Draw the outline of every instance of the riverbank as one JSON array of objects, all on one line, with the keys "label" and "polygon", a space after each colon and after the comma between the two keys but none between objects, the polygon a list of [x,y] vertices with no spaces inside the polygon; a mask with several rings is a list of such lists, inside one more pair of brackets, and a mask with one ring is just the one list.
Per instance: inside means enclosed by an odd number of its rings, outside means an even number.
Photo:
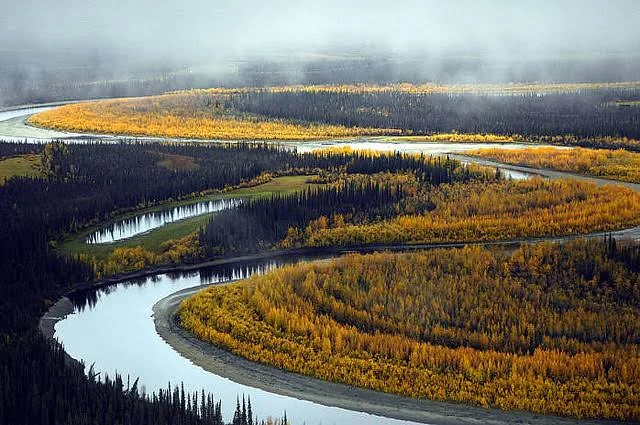
[{"label": "riverbank", "polygon": [[[165,307],[164,319],[166,323],[163,338],[176,351],[196,364],[209,364],[216,373],[221,368],[220,374],[238,383],[280,394],[312,401],[323,405],[334,406],[397,418],[413,419],[437,425],[455,423],[511,423],[515,422],[536,424],[559,423],[575,423],[575,421],[559,422],[560,418],[547,418],[525,413],[511,412],[506,416],[499,416],[500,420],[496,419],[485,410],[451,403],[442,404],[415,400],[334,384],[327,386],[326,382],[318,380],[312,385],[307,377],[299,377],[294,380],[289,373],[267,368],[239,358],[194,339],[187,334],[178,339],[166,335],[179,335],[171,317],[180,300],[190,294],[180,294],[181,298],[174,298],[173,312]],[[155,275],[179,272],[187,273],[208,267],[235,265],[243,266],[253,261],[284,257],[312,255],[337,255],[350,252],[369,252],[385,250],[396,251],[458,247],[475,244],[510,250],[524,243],[543,241],[562,241],[584,237],[601,238],[610,233],[599,232],[589,235],[559,238],[547,238],[490,242],[433,244],[408,246],[377,246],[355,247],[309,248],[265,252],[249,255],[214,259],[202,263],[189,265],[170,265],[116,276],[89,284],[80,282],[69,289],[68,294],[90,291],[127,281],[140,279]],[[47,337],[53,338],[56,324],[75,310],[68,298],[61,298],[41,319],[40,328]],[[619,238],[640,238],[640,227],[612,233]],[[271,388],[272,382],[278,382],[282,388]],[[162,318],[161,310],[154,306],[158,318]],[[201,290],[205,286],[197,286],[193,291]],[[183,342],[181,347],[175,346],[178,340]],[[603,424],[611,422],[591,422]],[[528,421],[522,422],[524,416]]]},{"label": "riverbank", "polygon": [[496,167],[501,169],[526,173],[540,176],[551,179],[556,179],[569,178],[582,181],[592,182],[599,186],[606,185],[619,185],[636,191],[640,191],[640,183],[635,183],[593,176],[574,173],[565,171],[561,171],[547,168],[537,168],[512,164],[499,162],[487,159],[461,154],[450,154],[449,157],[465,162],[472,162],[476,164],[491,167]]},{"label": "riverbank", "polygon": [[159,274],[191,272],[208,267],[275,258],[285,256],[297,256],[331,254],[336,255],[355,252],[362,253],[370,253],[380,251],[394,251],[392,252],[432,249],[445,248],[458,248],[475,245],[488,246],[512,250],[525,243],[551,242],[561,242],[584,238],[603,238],[609,236],[622,240],[640,240],[640,226],[609,232],[597,232],[581,235],[554,237],[546,237],[490,241],[451,242],[409,245],[376,245],[354,246],[308,247],[276,250],[236,256],[219,257],[192,264],[168,264],[155,266],[133,272],[121,273],[89,283],[78,283],[71,286],[66,293],[71,294],[75,292],[94,290],[117,284],[125,281],[139,279]]},{"label": "riverbank", "polygon": [[245,200],[276,195],[285,195],[299,191],[305,190],[312,185],[307,182],[313,175],[296,175],[292,176],[276,176],[266,183],[250,182],[218,190],[203,196],[186,196],[182,199],[124,212],[100,223],[96,223],[77,233],[67,236],[57,248],[62,254],[71,255],[85,254],[98,260],[105,261],[115,248],[130,248],[141,246],[150,252],[161,253],[162,244],[168,241],[182,238],[198,230],[216,213],[213,211],[173,221],[137,234],[114,241],[101,243],[86,243],[89,236],[103,229],[107,229],[117,223],[181,207],[202,203],[226,200]]},{"label": "riverbank", "polygon": [[575,419],[541,415],[517,411],[505,411],[477,407],[460,404],[408,398],[321,380],[255,363],[199,340],[177,324],[175,314],[180,302],[186,298],[208,287],[198,286],[179,291],[164,298],[156,303],[153,308],[153,316],[156,331],[171,347],[184,357],[203,369],[241,384],[261,389],[276,394],[307,400],[319,404],[403,420],[440,425],[489,423],[498,425],[515,423],[536,425],[559,424],[616,424],[621,422],[592,420],[584,421]]},{"label": "riverbank", "polygon": [[[268,384],[278,376],[281,382],[289,385],[288,392],[273,389],[276,394],[289,394],[294,398],[314,401],[319,404],[331,406],[343,406],[354,411],[376,413],[393,418],[411,418],[418,414],[421,421],[434,424],[467,423],[529,423],[534,424],[563,423],[572,424],[577,422],[567,418],[543,417],[517,412],[497,412],[507,416],[499,416],[500,420],[496,419],[484,409],[449,403],[438,403],[424,402],[416,404],[415,400],[338,385],[338,387],[316,380],[315,388],[309,387],[309,378],[303,376],[292,380],[291,374],[281,371],[266,371],[264,367],[236,357],[221,350],[207,350],[207,345],[191,338],[191,342],[197,344],[190,349],[194,356],[210,357],[214,362],[224,360],[225,372],[218,375],[227,377],[237,383],[244,383],[253,388],[264,388],[271,392],[271,387],[264,387],[260,385]],[[183,271],[187,274],[205,266],[233,266],[241,270],[253,260],[268,259],[284,253],[269,252],[260,254],[214,260],[201,264],[168,268],[165,273],[173,271]],[[54,335],[56,323],[65,319],[67,315],[74,313],[74,308],[69,298],[61,298],[40,321],[40,330],[51,339]],[[148,271],[94,283],[90,286],[80,283],[73,292],[80,292],[118,284],[122,282],[161,273],[157,270],[153,272]],[[200,365],[189,356],[172,344],[170,340],[163,338],[176,353]],[[88,362],[95,357],[86,358],[75,356],[78,361],[83,359]],[[317,250],[297,250],[298,253],[310,253]],[[233,375],[230,371],[229,363],[236,366]],[[193,292],[203,289],[205,285],[192,288]],[[612,422],[601,422],[594,421],[585,423],[603,424]],[[368,247],[367,250],[379,250],[381,247]],[[148,306],[150,315],[155,300]],[[293,256],[293,251],[287,251],[286,257]],[[307,388],[311,389],[311,395],[307,397]],[[68,356],[70,362],[77,363],[77,361]],[[468,418],[464,417],[469,412],[474,413]],[[504,249],[508,249],[514,245],[507,245]],[[406,250],[407,246],[396,248]],[[437,409],[435,417],[432,409]],[[188,297],[190,293],[180,294]],[[176,299],[174,306],[181,300]],[[171,293],[166,291],[163,297]],[[381,410],[377,405],[385,406]],[[387,400],[385,404],[381,404],[383,400]],[[312,394],[319,392],[317,397]],[[157,306],[152,310],[157,312]],[[110,314],[120,314],[115,311]],[[375,423],[374,417],[370,423]],[[346,252],[356,250],[342,250]],[[435,248],[443,246],[431,246]]]}]

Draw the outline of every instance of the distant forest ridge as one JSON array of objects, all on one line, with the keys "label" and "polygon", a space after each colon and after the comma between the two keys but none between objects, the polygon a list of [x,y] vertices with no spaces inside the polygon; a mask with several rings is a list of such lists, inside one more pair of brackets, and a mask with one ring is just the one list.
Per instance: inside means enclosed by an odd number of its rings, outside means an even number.
[{"label": "distant forest ridge", "polygon": [[334,52],[302,53],[283,55],[264,53],[262,57],[226,59],[213,58],[206,64],[172,61],[142,61],[138,58],[131,64],[131,58],[100,52],[63,52],[3,51],[0,60],[0,107],[43,102],[152,95],[174,90],[219,86],[224,87],[254,86],[263,87],[288,85],[351,84],[360,83],[385,85],[403,82],[449,84],[528,82],[564,83],[640,81],[640,68],[636,53],[590,57],[526,58],[498,61],[483,57],[481,53],[474,55],[450,55],[446,57],[427,57],[418,55],[401,55],[379,50],[356,49],[338,54]]},{"label": "distant forest ridge", "polygon": [[[110,134],[180,138],[240,140],[313,140],[365,136],[427,136],[451,134],[450,141],[457,140],[456,134],[501,136],[491,141],[503,141],[512,135],[514,140],[597,147],[637,149],[640,138],[640,82],[618,82],[618,83],[441,85],[437,84],[378,84],[302,85],[176,91],[161,96],[120,99],[68,105],[34,115],[30,119],[31,124],[60,130]],[[466,141],[479,139],[468,137]]]}]

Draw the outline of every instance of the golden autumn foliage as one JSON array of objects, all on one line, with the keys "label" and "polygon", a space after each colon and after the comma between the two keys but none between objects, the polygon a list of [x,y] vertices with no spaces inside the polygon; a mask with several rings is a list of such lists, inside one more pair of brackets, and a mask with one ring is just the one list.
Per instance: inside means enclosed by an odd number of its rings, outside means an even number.
[{"label": "golden autumn foliage", "polygon": [[254,361],[319,378],[412,397],[454,401],[507,409],[527,410],[538,413],[631,420],[640,419],[640,277],[592,242],[576,241],[565,246],[548,244],[522,247],[510,256],[475,247],[404,254],[351,255],[328,263],[315,263],[288,267],[236,284],[212,287],[184,301],[178,312],[181,324],[199,338]]},{"label": "golden autumn foliage", "polygon": [[129,247],[115,248],[108,258],[106,262],[99,264],[95,262],[94,267],[98,276],[108,275],[123,272],[140,270],[151,265],[159,263],[159,255],[146,250],[141,246],[136,247]]},{"label": "golden autumn foliage", "polygon": [[199,244],[198,240],[197,231],[179,239],[169,240],[161,244],[161,249],[159,253],[152,252],[141,246],[115,248],[109,255],[106,261],[99,261],[94,258],[90,259],[84,255],[83,260],[91,263],[97,277],[107,276],[119,273],[137,271],[158,264],[178,264],[187,261],[192,261],[199,258],[202,254],[202,249]]},{"label": "golden autumn foliage", "polygon": [[224,99],[212,98],[208,91],[187,91],[151,97],[106,100],[65,105],[29,117],[30,124],[67,131],[76,131],[106,134],[122,134],[138,136],[202,139],[241,140],[307,140],[331,138],[342,138],[359,136],[400,134],[400,130],[348,127],[315,123],[293,123],[285,120],[263,117],[251,114],[235,113],[224,108]]},{"label": "golden autumn foliage", "polygon": [[470,155],[495,160],[506,163],[541,168],[546,168],[636,183],[640,183],[640,154],[623,150],[599,150],[579,148],[569,149],[539,148],[513,149],[481,149],[468,153]]},{"label": "golden autumn foliage", "polygon": [[598,231],[610,231],[640,224],[640,194],[624,187],[613,185],[599,187],[592,183],[568,179],[550,181],[539,178],[524,181],[476,182],[461,184],[446,184],[433,188],[427,196],[435,206],[433,210],[424,214],[399,216],[395,218],[374,223],[321,227],[309,226],[305,229],[292,229],[281,246],[349,246],[379,244],[411,244],[449,242],[493,241],[546,236],[578,235]]}]

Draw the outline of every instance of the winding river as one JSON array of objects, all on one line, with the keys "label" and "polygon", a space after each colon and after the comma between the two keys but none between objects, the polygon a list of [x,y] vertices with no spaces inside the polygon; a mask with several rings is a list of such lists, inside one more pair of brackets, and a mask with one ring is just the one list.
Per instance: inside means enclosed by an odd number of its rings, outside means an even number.
[{"label": "winding river", "polygon": [[111,243],[147,233],[153,230],[174,222],[237,207],[242,201],[239,199],[220,199],[203,202],[199,202],[182,205],[167,209],[139,214],[132,217],[117,221],[111,225],[100,229],[90,234],[86,239],[86,243],[91,244],[98,244]]},{"label": "winding river", "polygon": [[65,349],[73,358],[84,359],[87,364],[94,364],[95,370],[110,373],[117,372],[141,378],[141,383],[148,393],[183,381],[186,391],[198,391],[202,389],[212,392],[222,403],[224,419],[230,420],[233,415],[237,395],[245,395],[251,398],[254,413],[263,418],[270,416],[282,416],[285,411],[292,423],[323,424],[399,424],[404,422],[322,405],[289,397],[274,394],[237,383],[212,373],[205,372],[178,354],[157,334],[151,317],[153,305],[160,299],[177,291],[195,286],[229,281],[244,278],[256,273],[260,274],[284,265],[308,260],[308,257],[293,257],[234,264],[200,270],[192,273],[162,274],[131,282],[125,282],[87,294],[83,294],[74,300],[74,312],[56,325],[55,335],[64,345]]},{"label": "winding river", "polygon": [[[63,344],[69,356],[83,361],[87,367],[94,364],[94,370],[106,374],[118,373],[140,379],[140,386],[150,393],[184,381],[185,390],[198,391],[203,388],[214,393],[222,402],[224,418],[231,420],[237,396],[250,396],[255,414],[262,418],[269,416],[280,417],[285,411],[292,424],[407,424],[411,422],[328,406],[303,400],[304,394],[300,392],[300,398],[280,395],[237,383],[202,369],[173,350],[157,333],[154,326],[152,307],[160,300],[182,289],[242,279],[256,273],[260,274],[281,266],[298,262],[328,258],[326,256],[296,257],[288,256],[264,260],[238,261],[232,263],[181,273],[158,274],[137,280],[124,282],[73,296],[73,304],[63,308],[59,316],[53,314],[46,318],[56,323],[54,336]],[[358,141],[291,144],[303,151],[317,149],[337,144],[370,149],[437,154],[449,153],[463,155],[466,151],[489,145],[465,143],[450,144],[386,142],[365,140]],[[26,116],[44,109],[35,107],[30,109],[0,112],[0,139],[26,140],[37,143],[62,138],[59,132],[33,128],[25,125]],[[527,178],[533,174],[541,174],[552,178],[569,176],[568,174],[488,163],[502,168],[513,178]],[[499,147],[518,148],[525,146],[520,144],[500,144]],[[115,240],[115,232],[108,232],[103,241]],[[635,239],[638,235],[637,229],[626,233]],[[388,411],[389,416],[398,416],[394,411]],[[461,157],[464,161],[476,161],[470,158]],[[87,135],[69,135],[75,138]],[[456,410],[455,404],[449,409]]]}]

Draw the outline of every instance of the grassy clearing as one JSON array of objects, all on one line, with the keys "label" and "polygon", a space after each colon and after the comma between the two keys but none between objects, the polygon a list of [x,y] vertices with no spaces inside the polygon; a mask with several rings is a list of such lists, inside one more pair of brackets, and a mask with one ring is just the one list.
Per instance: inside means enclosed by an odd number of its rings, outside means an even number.
[{"label": "grassy clearing", "polygon": [[40,174],[40,156],[36,154],[29,154],[21,156],[9,158],[0,161],[0,185],[4,185],[5,181],[14,176],[36,176]]},{"label": "grassy clearing", "polygon": [[[195,217],[169,224],[142,235],[109,244],[96,244],[90,245],[85,243],[85,238],[100,227],[93,227],[79,234],[68,238],[60,245],[59,249],[62,253],[71,255],[86,254],[90,257],[94,257],[98,260],[106,260],[113,250],[117,248],[129,248],[141,246],[146,250],[156,253],[161,252],[161,244],[169,240],[181,238],[197,230],[213,215],[207,214],[202,216]],[[115,221],[142,214],[191,203],[229,198],[241,198],[266,197],[278,194],[285,194],[305,189],[311,185],[307,182],[310,176],[285,176],[276,178],[269,182],[262,185],[230,191],[225,193],[210,195],[205,197],[177,202],[168,203],[117,217]]]},{"label": "grassy clearing", "polygon": [[162,159],[157,163],[157,165],[173,171],[192,171],[196,170],[201,167],[196,163],[194,158],[188,156],[167,154],[166,153],[162,155]]}]

